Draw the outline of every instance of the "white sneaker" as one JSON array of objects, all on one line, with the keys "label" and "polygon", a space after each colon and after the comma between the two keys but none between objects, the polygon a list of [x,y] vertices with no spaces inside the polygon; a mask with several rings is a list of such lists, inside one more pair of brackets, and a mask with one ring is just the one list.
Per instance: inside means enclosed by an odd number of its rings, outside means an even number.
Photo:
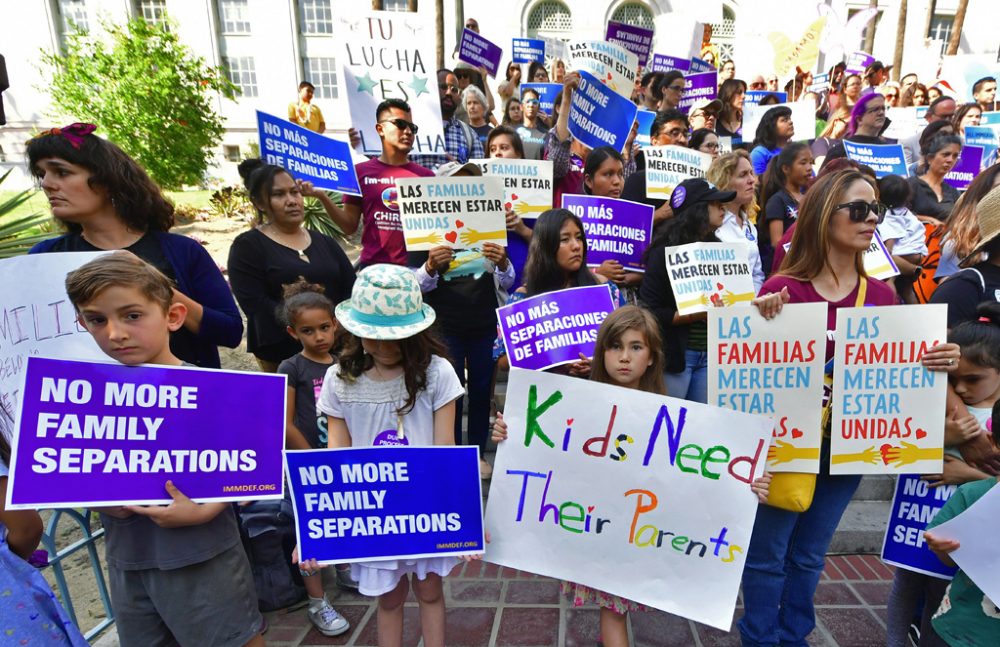
[{"label": "white sneaker", "polygon": [[347,632],[350,628],[349,622],[342,616],[324,599],[323,603],[317,607],[308,609],[308,616],[310,620],[316,627],[319,632],[326,636],[336,636]]}]

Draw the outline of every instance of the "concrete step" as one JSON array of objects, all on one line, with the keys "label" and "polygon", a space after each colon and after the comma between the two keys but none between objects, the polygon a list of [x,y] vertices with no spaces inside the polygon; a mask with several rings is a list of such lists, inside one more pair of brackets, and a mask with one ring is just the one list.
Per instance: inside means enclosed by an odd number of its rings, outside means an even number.
[{"label": "concrete step", "polygon": [[893,497],[895,486],[895,477],[888,475],[867,475],[862,477],[861,482],[853,498],[856,501],[891,501]]},{"label": "concrete step", "polygon": [[891,507],[891,501],[878,501],[852,500],[841,519],[827,554],[880,554],[885,531]]}]

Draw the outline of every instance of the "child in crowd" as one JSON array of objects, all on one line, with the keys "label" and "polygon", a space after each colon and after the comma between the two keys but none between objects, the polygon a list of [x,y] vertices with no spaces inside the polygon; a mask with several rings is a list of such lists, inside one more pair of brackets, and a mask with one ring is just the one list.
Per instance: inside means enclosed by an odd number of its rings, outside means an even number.
[{"label": "child in crowd", "polygon": [[784,146],[778,154],[771,159],[762,177],[762,186],[760,196],[760,204],[764,205],[763,225],[758,221],[758,244],[760,248],[763,268],[771,268],[775,247],[779,245],[784,234],[797,220],[799,206],[813,178],[813,157],[809,146],[803,142],[793,142]]},{"label": "child in crowd", "polygon": [[[121,646],[125,647],[170,644],[213,646],[265,645],[260,632],[262,623],[250,567],[242,545],[232,504],[220,502],[196,504],[167,480],[164,488],[174,501],[168,506],[119,506],[99,510],[106,535],[106,558],[112,605]],[[118,251],[98,258],[67,274],[66,287],[70,301],[77,310],[80,324],[88,330],[104,353],[129,367],[144,364],[175,366],[185,365],[170,350],[170,333],[182,327],[188,309],[175,296],[174,286],[161,272],[129,252]]]},{"label": "child in crowd", "polygon": [[[933,625],[937,632],[949,645],[975,647],[995,644],[1000,633],[1000,609],[996,601],[992,600],[960,569],[945,591],[941,604],[933,618]],[[962,485],[928,525],[928,531],[924,535],[928,545],[945,564],[955,566],[949,554],[960,547],[959,541],[947,539],[930,530],[965,511],[992,488],[1000,477],[989,477]],[[989,425],[991,431],[1000,423],[1000,401],[993,405]],[[997,436],[994,432],[992,436],[995,445],[1000,446]]]},{"label": "child in crowd", "polygon": [[[667,395],[663,377],[665,360],[661,335],[657,321],[648,311],[633,305],[626,305],[609,314],[598,331],[591,368],[590,380],[662,395]],[[633,601],[580,584],[563,581],[562,593],[572,596],[574,607],[596,602],[600,607],[600,621],[601,641],[605,647],[625,647],[629,645],[627,631],[626,614],[631,611],[646,611],[646,607]],[[767,500],[771,475],[766,473],[750,485],[762,503]],[[492,438],[496,443],[507,439],[507,426],[499,412],[494,423]]]},{"label": "child in crowd", "polygon": [[[950,383],[967,408],[967,413],[948,412],[945,423],[944,474],[925,477],[935,487],[968,483],[989,479],[989,475],[966,464],[958,450],[958,445],[982,433],[987,433],[986,428],[1000,399],[1000,303],[984,303],[979,308],[980,320],[959,324],[949,333],[949,340],[962,348],[957,370],[949,374]],[[920,647],[935,646],[945,644],[935,631],[938,623],[931,624],[931,618],[942,601],[948,581],[901,568],[897,568],[888,604],[887,643],[888,647],[903,647],[910,644],[906,634],[922,602],[923,612],[920,624]]]},{"label": "child in crowd", "polygon": [[[317,408],[327,416],[330,448],[454,444],[455,402],[464,392],[442,342],[429,328],[437,317],[433,309],[423,303],[420,287],[412,270],[400,266],[381,264],[367,267],[358,273],[351,299],[336,306],[336,317],[340,325],[352,334],[346,341],[337,366],[329,368]],[[363,595],[378,596],[377,620],[379,645],[398,645],[402,643],[404,605],[412,583],[419,604],[423,642],[428,647],[444,647],[445,608],[442,577],[450,573],[459,560],[453,557],[429,557],[352,564],[352,572]]]},{"label": "child in crowd", "polygon": [[878,233],[889,250],[901,274],[893,279],[893,283],[897,293],[905,303],[917,303],[913,288],[913,282],[919,275],[921,261],[928,251],[926,243],[924,226],[906,206],[911,196],[910,186],[906,179],[897,175],[887,175],[878,181],[880,201],[888,208],[883,222],[878,225]]},{"label": "child in crowd", "polygon": [[[309,283],[301,276],[298,281],[283,287],[283,303],[279,306],[278,319],[286,325],[288,334],[302,345],[302,351],[280,363],[278,373],[288,377],[287,395],[286,448],[296,450],[317,449],[327,447],[327,418],[317,414],[316,407],[326,373],[335,360],[332,353],[335,349],[337,326],[334,314],[334,305],[325,295],[325,286]],[[323,589],[322,575],[317,569],[299,565],[309,600],[308,617],[320,633],[327,636],[337,636],[349,630],[351,624],[329,604]],[[350,565],[337,565],[337,585],[356,589],[358,584],[350,578]]]}]

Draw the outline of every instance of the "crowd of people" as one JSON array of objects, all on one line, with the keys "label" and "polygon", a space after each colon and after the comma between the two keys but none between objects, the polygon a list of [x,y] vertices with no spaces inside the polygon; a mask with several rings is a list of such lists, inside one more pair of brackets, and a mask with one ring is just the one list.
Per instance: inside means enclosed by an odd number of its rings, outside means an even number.
[{"label": "crowd of people", "polygon": [[[509,366],[495,316],[496,306],[568,287],[607,285],[617,308],[600,327],[593,355],[550,371],[702,403],[707,403],[708,334],[705,314],[680,315],[665,263],[665,247],[720,241],[746,244],[759,313],[780,322],[784,303],[826,302],[830,331],[841,307],[947,303],[949,339],[922,355],[923,366],[949,374],[945,466],[932,485],[964,483],[933,525],[966,508],[997,480],[1000,452],[989,429],[1000,413],[1000,165],[985,167],[962,193],[946,181],[964,146],[964,129],[995,108],[996,79],[978,80],[967,104],[947,84],[907,74],[895,83],[877,60],[862,74],[848,74],[843,63],[833,66],[822,89],[800,71],[783,86],[789,101],[813,102],[818,132],[796,139],[790,108],[769,108],[752,134],[741,129],[747,88],[778,92],[778,76],[759,74],[743,82],[733,61],[718,58],[719,97],[697,102],[683,113],[684,75],[675,71],[638,74],[632,99],[655,115],[648,135],[651,144],[690,147],[713,157],[705,179],[686,179],[668,200],[647,198],[644,154],[633,130],[623,149],[586,147],[570,133],[569,116],[581,76],[560,62],[508,65],[494,97],[483,70],[464,65],[437,72],[445,151],[436,155],[412,155],[418,124],[405,100],[386,99],[372,115],[383,152],[356,166],[362,195],[338,202],[283,168],[252,158],[238,169],[258,218],[231,243],[227,280],[200,244],[171,232],[175,209],[137,163],[81,123],[37,135],[27,145],[28,162],[65,233],[32,248],[32,253],[121,250],[88,263],[67,277],[67,293],[99,347],[119,362],[220,368],[219,346],[238,347],[243,336],[261,371],[288,375],[286,448],[475,444],[481,449],[480,476],[491,478],[487,441],[504,441],[508,429],[493,394],[498,372]],[[170,484],[171,506],[102,508],[112,602],[121,644],[261,645],[264,627],[238,528],[238,510],[227,504],[195,504]],[[824,459],[812,504],[804,513],[767,506],[770,474],[750,486],[761,500],[743,574],[743,614],[737,626],[744,645],[804,645],[815,624],[813,600],[831,538],[861,476],[831,475]],[[553,208],[529,221],[507,211],[508,243],[461,251],[442,245],[425,252],[407,252],[393,190],[399,178],[482,174],[470,159],[549,159],[553,166]],[[960,572],[951,585],[898,568],[889,605],[888,645],[904,646],[911,623],[920,626],[919,645],[988,645],[1000,641],[1000,618],[974,583]],[[446,645],[443,582],[457,558],[421,558],[338,566],[337,583],[378,598],[378,644],[402,644],[404,603],[412,587],[419,603],[424,645]],[[16,611],[0,596],[0,629],[11,626],[28,637],[44,618],[48,643],[85,644],[43,582],[22,561],[38,545],[38,513],[0,511],[0,581],[18,581],[26,605]],[[577,215],[559,207],[564,193],[626,199],[651,205],[655,227],[641,273],[612,260],[590,268],[586,230]],[[883,175],[847,158],[843,142],[886,144],[886,108],[894,106],[928,106],[919,131],[902,140],[910,176]],[[562,589],[577,605],[595,601],[601,608],[601,638],[607,647],[627,645],[624,615],[645,610],[630,600],[567,581]],[[295,554],[309,599],[308,618],[327,636],[348,632],[349,622],[329,604],[316,560]],[[344,233],[362,230],[360,259],[353,265],[336,240],[304,227],[304,197],[315,197]],[[863,257],[878,231],[901,273],[885,282],[865,275]],[[321,133],[328,127],[305,81],[288,119]],[[519,84],[550,81],[563,84],[550,115],[542,111],[538,93]],[[946,561],[956,545],[930,532],[926,542]],[[0,467],[9,461],[9,448],[0,436]]]}]

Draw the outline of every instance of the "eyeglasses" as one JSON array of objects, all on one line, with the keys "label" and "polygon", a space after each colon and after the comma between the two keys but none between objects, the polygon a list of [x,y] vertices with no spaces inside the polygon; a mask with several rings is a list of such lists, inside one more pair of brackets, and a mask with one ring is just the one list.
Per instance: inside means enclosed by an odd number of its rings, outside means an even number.
[{"label": "eyeglasses", "polygon": [[859,223],[867,220],[869,212],[876,215],[878,224],[883,221],[886,211],[886,207],[876,201],[869,203],[859,200],[840,204],[835,207],[836,210],[846,208],[850,210],[848,214],[851,221]]},{"label": "eyeglasses", "polygon": [[864,114],[881,113],[885,114],[886,110],[884,105],[882,106],[878,106],[866,109]]},{"label": "eyeglasses", "polygon": [[459,88],[455,85],[442,83],[438,85],[440,91],[445,91],[449,93],[459,93]]},{"label": "eyeglasses", "polygon": [[541,102],[537,99],[526,99],[522,101],[522,105],[539,105]]},{"label": "eyeglasses", "polygon": [[883,96],[887,99],[895,99],[899,96],[897,94],[893,93],[891,94],[886,94]]},{"label": "eyeglasses", "polygon": [[672,85],[667,88],[668,89],[679,93],[683,93],[685,86],[683,85]]},{"label": "eyeglasses", "polygon": [[392,123],[399,131],[404,131],[408,128],[415,136],[418,132],[418,125],[401,118],[394,118],[396,119],[384,120],[378,123]]},{"label": "eyeglasses", "polygon": [[706,149],[713,151],[719,149],[719,142],[706,142],[701,145],[701,148]]},{"label": "eyeglasses", "polygon": [[666,131],[661,131],[659,135],[662,136],[667,136],[676,139],[682,137],[686,138],[687,134],[687,130],[680,128],[673,128]]}]

